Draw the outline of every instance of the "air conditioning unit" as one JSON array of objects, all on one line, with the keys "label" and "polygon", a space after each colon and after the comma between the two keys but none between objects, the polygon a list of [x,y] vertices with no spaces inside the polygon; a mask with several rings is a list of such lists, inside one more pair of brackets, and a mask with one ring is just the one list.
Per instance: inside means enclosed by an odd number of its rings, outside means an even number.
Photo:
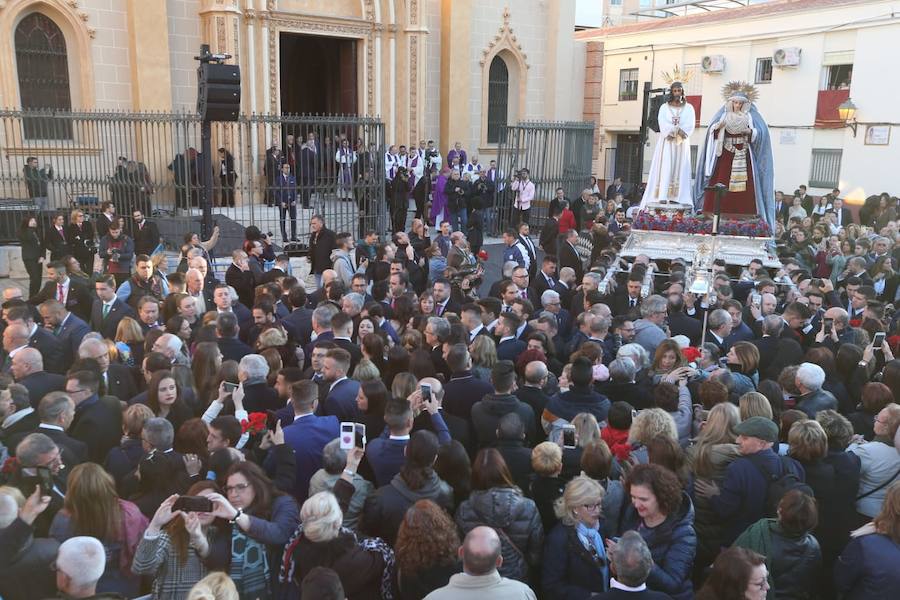
[{"label": "air conditioning unit", "polygon": [[798,47],[788,47],[776,49],[773,55],[773,65],[780,68],[791,67],[797,67],[800,63],[802,49]]},{"label": "air conditioning unit", "polygon": [[722,55],[707,55],[702,58],[701,65],[702,71],[705,73],[720,73],[724,71],[725,67],[725,57]]}]

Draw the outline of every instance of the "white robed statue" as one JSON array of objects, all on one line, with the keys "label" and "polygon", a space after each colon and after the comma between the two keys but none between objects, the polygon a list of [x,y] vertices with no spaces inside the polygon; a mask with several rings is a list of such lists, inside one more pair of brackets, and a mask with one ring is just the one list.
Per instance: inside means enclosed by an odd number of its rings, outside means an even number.
[{"label": "white robed statue", "polygon": [[[641,203],[641,209],[645,209],[650,204],[680,204],[693,209],[693,194],[692,190],[690,136],[695,126],[695,112],[692,105],[686,102],[682,82],[673,77],[667,102],[660,107],[658,115],[659,134],[644,194]],[[682,74],[676,69],[675,76],[688,74]]]}]

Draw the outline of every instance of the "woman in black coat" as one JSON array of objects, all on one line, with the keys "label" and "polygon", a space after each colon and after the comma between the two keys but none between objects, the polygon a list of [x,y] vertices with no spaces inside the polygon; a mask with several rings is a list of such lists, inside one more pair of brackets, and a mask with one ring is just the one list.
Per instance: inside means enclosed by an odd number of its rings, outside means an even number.
[{"label": "woman in black coat", "polygon": [[580,476],[567,483],[563,496],[556,502],[556,514],[562,522],[549,533],[544,549],[542,586],[546,600],[578,600],[590,598],[593,594],[608,591],[609,573],[605,544],[600,532],[601,507],[604,491],[599,483],[585,476]]},{"label": "woman in black coat", "polygon": [[83,212],[79,209],[74,209],[70,216],[70,222],[66,228],[66,237],[72,254],[78,261],[83,271],[87,273],[93,273],[97,246],[94,226],[92,222],[87,220]]},{"label": "woman in black coat", "polygon": [[50,224],[44,231],[44,247],[50,251],[50,261],[60,260],[65,256],[71,254],[71,249],[67,240],[64,220],[64,216],[61,213],[54,216]]},{"label": "woman in black coat", "polygon": [[22,260],[29,275],[29,297],[33,297],[40,291],[43,271],[44,247],[38,234],[38,228],[37,217],[27,215],[20,225],[18,232],[18,236],[21,247]]}]

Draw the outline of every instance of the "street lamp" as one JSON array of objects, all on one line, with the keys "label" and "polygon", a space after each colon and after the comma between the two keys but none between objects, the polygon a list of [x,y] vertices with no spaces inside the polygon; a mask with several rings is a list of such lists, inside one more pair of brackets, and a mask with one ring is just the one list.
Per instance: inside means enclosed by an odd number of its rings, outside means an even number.
[{"label": "street lamp", "polygon": [[856,137],[858,123],[855,117],[857,111],[857,107],[848,96],[848,99],[839,105],[838,108],[839,118],[844,122],[844,126],[851,128],[854,137]]}]

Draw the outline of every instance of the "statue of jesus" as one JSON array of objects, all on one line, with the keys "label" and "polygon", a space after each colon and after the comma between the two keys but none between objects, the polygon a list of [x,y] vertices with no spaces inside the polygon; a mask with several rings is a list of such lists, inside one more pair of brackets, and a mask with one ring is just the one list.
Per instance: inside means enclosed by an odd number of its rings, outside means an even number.
[{"label": "statue of jesus", "polygon": [[645,190],[641,203],[641,209],[647,208],[648,204],[680,204],[693,209],[693,199],[691,187],[691,161],[690,136],[695,126],[695,112],[692,105],[685,101],[683,84],[679,81],[672,81],[668,101],[660,107],[658,115],[659,136],[655,149]]}]

